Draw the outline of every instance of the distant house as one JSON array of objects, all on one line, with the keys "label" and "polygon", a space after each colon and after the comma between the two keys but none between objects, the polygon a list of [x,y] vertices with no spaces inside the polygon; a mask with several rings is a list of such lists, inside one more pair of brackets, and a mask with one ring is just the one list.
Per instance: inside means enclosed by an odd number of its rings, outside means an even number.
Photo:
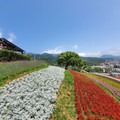
[{"label": "distant house", "polygon": [[21,52],[23,54],[25,51],[14,44],[4,38],[0,38],[0,49],[4,49],[16,51],[17,52]]},{"label": "distant house", "polygon": [[112,76],[116,76],[120,75],[120,73],[116,72],[113,72],[109,74]]}]

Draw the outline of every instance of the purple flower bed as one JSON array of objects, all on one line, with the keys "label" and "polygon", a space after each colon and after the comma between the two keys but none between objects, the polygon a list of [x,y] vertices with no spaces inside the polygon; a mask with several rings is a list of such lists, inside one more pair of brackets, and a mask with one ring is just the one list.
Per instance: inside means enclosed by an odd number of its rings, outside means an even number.
[{"label": "purple flower bed", "polygon": [[101,80],[91,76],[87,75],[85,75],[92,79],[96,82],[107,88],[113,95],[119,99],[120,99],[120,90],[117,89],[111,85],[106,83],[107,82],[101,81]]}]

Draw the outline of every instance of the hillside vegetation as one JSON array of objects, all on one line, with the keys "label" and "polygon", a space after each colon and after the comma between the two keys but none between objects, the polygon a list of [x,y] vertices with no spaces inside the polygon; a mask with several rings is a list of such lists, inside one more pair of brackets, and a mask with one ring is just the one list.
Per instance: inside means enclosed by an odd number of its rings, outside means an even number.
[{"label": "hillside vegetation", "polygon": [[22,76],[31,72],[36,71],[42,68],[46,68],[48,65],[39,61],[21,61],[17,62],[9,63],[0,64],[0,86],[3,85],[8,82],[15,78]]},{"label": "hillside vegetation", "polygon": [[[44,60],[50,64],[56,64],[57,58],[59,55],[60,54],[47,54],[49,53],[37,54],[29,53],[32,57],[33,59],[38,60]],[[88,66],[97,65],[98,65],[103,62],[105,62],[106,58],[102,58],[88,57],[81,57],[82,60],[85,60]]]},{"label": "hillside vegetation", "polygon": [[30,54],[32,58],[32,59],[37,60],[41,60],[45,61],[50,64],[56,64],[56,62],[58,55],[55,56],[55,55],[45,53],[43,54],[36,54],[30,53]]},{"label": "hillside vegetation", "polygon": [[30,60],[31,59],[30,56],[26,55],[23,55],[10,50],[1,50],[0,48],[0,62],[12,61],[21,60]]},{"label": "hillside vegetation", "polygon": [[88,66],[97,65],[101,65],[99,64],[105,62],[106,58],[101,58],[89,57],[81,57],[82,59],[86,61]]}]

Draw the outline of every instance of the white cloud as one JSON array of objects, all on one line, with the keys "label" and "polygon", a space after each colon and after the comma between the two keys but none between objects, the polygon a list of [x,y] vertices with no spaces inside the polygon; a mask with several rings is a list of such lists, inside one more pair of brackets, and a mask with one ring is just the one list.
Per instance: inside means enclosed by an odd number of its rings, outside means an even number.
[{"label": "white cloud", "polygon": [[0,28],[0,37],[1,39],[3,35],[2,31],[2,28]]},{"label": "white cloud", "polygon": [[78,45],[74,45],[73,48],[76,49],[78,48]]},{"label": "white cloud", "polygon": [[112,49],[108,51],[106,51],[106,55],[107,54],[109,55],[120,56],[120,48],[115,48],[117,49]]},{"label": "white cloud", "polygon": [[99,52],[95,52],[97,53],[79,53],[78,52],[79,56],[84,57],[100,57],[102,54]]},{"label": "white cloud", "polygon": [[120,56],[120,48],[116,48],[118,49],[112,49],[105,51],[101,52],[89,53],[77,53],[82,57],[101,57],[103,55],[107,55]]},{"label": "white cloud", "polygon": [[9,38],[7,39],[11,42],[15,41],[13,40],[16,39],[16,37],[14,33],[9,33]]},{"label": "white cloud", "polygon": [[0,38],[2,38],[2,33],[0,31]]},{"label": "white cloud", "polygon": [[50,49],[46,51],[41,52],[43,53],[54,54],[59,54],[63,52],[62,49],[61,51],[59,47],[58,47],[54,49]]},{"label": "white cloud", "polygon": [[[93,52],[89,53],[91,52],[85,53],[86,52],[79,53],[78,52],[79,56],[84,57],[101,57],[103,55],[107,55],[120,56],[120,48],[115,48],[117,49],[110,49],[105,51],[97,52]],[[43,53],[54,54],[59,54],[66,51],[67,50],[62,50],[61,47],[58,47],[54,49],[49,49],[45,51],[41,52]]]}]

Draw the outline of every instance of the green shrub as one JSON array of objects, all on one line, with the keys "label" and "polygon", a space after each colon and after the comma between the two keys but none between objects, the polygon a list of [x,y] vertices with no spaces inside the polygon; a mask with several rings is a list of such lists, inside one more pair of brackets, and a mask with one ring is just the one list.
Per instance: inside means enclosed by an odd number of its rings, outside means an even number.
[{"label": "green shrub", "polygon": [[10,50],[0,50],[0,62],[9,61],[23,60],[31,60],[31,57],[28,55],[23,55]]}]

